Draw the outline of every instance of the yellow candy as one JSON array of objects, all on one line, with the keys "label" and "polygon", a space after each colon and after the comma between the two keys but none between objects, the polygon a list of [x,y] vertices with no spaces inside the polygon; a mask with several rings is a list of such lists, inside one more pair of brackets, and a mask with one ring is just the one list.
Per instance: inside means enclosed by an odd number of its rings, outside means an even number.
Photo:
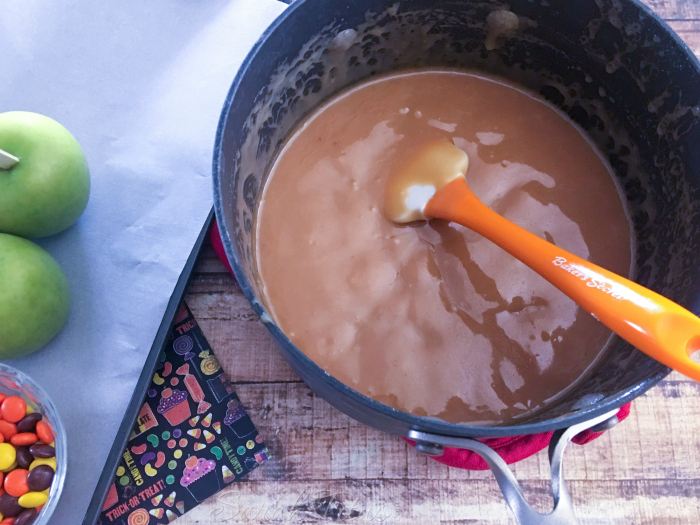
[{"label": "yellow candy", "polygon": [[3,473],[8,473],[17,468],[17,466],[18,466],[16,461],[14,461],[11,466],[7,468],[2,470]]},{"label": "yellow candy", "polygon": [[0,470],[4,470],[11,467],[15,461],[16,457],[16,453],[15,449],[11,444],[7,443],[0,443]]},{"label": "yellow candy", "polygon": [[31,405],[27,404],[26,413],[26,415],[30,414],[35,412],[34,408]]},{"label": "yellow candy", "polygon": [[25,508],[32,508],[37,507],[46,503],[48,499],[47,495],[40,492],[29,492],[19,497],[18,501],[19,505]]},{"label": "yellow candy", "polygon": [[56,461],[55,457],[51,458],[38,458],[33,461],[30,465],[29,470],[33,470],[36,466],[43,465],[48,465],[52,467],[55,472],[56,468]]}]

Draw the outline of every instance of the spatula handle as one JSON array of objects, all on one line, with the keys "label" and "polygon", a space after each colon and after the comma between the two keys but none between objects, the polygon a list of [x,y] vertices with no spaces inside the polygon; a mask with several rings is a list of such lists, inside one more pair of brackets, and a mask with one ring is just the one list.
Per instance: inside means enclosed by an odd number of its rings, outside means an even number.
[{"label": "spatula handle", "polygon": [[425,209],[425,216],[445,219],[465,226],[484,236],[537,272],[613,331],[649,356],[695,380],[700,382],[700,366],[688,357],[700,348],[700,319],[674,302],[644,287],[572,254],[512,223],[487,207],[471,192],[463,178],[458,178],[440,189],[430,200]]}]

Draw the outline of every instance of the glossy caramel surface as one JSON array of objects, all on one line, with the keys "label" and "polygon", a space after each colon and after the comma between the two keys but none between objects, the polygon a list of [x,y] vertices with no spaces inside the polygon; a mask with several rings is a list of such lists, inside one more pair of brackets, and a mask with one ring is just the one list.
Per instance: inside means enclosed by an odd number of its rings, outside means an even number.
[{"label": "glossy caramel surface", "polygon": [[630,228],[621,199],[607,166],[577,128],[548,105],[510,85],[467,73],[424,71],[392,75],[359,86],[322,107],[290,138],[269,174],[256,215],[256,261],[265,303],[272,317],[298,347],[332,375],[365,395],[410,413],[438,417],[451,422],[497,424],[543,407],[578,379],[603,349],[610,332],[537,274],[478,234],[442,221],[400,226],[389,221],[382,212],[388,176],[424,143],[436,140],[451,140],[469,156],[468,184],[479,199],[504,217],[563,248],[621,275],[630,273]]}]

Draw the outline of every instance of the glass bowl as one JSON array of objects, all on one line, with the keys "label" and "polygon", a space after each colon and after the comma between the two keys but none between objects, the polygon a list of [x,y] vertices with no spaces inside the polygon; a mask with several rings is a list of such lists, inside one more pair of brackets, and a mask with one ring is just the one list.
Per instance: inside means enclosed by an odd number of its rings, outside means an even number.
[{"label": "glass bowl", "polygon": [[20,395],[36,412],[41,412],[52,427],[55,439],[56,463],[56,471],[50,488],[48,500],[37,517],[31,525],[46,525],[56,507],[65,482],[67,466],[67,439],[64,427],[53,402],[44,389],[25,374],[5,364],[0,363],[0,393],[8,395]]}]

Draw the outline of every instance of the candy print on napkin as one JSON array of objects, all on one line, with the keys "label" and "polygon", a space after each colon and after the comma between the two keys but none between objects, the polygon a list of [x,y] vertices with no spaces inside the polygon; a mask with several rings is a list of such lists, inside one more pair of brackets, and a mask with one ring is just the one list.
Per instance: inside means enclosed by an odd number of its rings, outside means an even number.
[{"label": "candy print on napkin", "polygon": [[135,423],[98,525],[166,525],[234,481],[240,479],[267,459],[268,452],[254,425],[225,375],[190,311],[183,302],[169,341],[160,357],[160,362]]}]

